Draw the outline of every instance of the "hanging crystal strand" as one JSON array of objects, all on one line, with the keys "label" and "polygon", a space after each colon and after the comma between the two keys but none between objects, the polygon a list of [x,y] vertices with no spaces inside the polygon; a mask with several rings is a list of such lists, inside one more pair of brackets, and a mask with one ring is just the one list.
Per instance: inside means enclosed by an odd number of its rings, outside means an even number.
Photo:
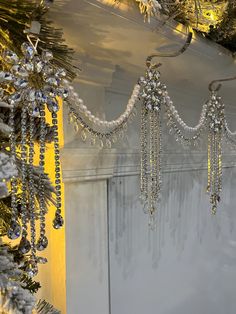
[{"label": "hanging crystal strand", "polygon": [[46,232],[45,227],[45,223],[46,207],[44,193],[43,177],[45,165],[45,145],[46,127],[45,110],[45,106],[43,103],[40,108],[40,133],[39,142],[40,146],[39,150],[39,165],[40,169],[38,193],[39,197],[39,206],[40,212],[39,210],[40,226],[40,236],[37,243],[37,250],[40,251],[44,250],[47,246],[48,244],[48,240],[46,236],[45,235]]},{"label": "hanging crystal strand", "polygon": [[31,247],[29,240],[27,238],[28,234],[27,229],[28,214],[27,207],[28,203],[27,188],[27,155],[28,151],[27,146],[27,107],[23,104],[21,111],[21,187],[22,191],[21,204],[21,210],[22,232],[22,238],[21,240],[18,248],[21,253],[24,254],[28,253],[30,251]]},{"label": "hanging crystal strand", "polygon": [[218,142],[218,179],[219,177],[218,186],[218,190],[219,202],[220,200],[220,194],[222,191],[222,132],[220,135],[220,138]]},{"label": "hanging crystal strand", "polygon": [[55,169],[55,180],[56,200],[56,208],[55,217],[53,221],[53,226],[56,230],[62,227],[64,223],[63,216],[62,218],[61,211],[62,205],[61,200],[62,202],[61,195],[61,180],[60,157],[59,146],[58,125],[58,119],[57,112],[53,112],[52,115],[52,122],[54,130],[54,149]]},{"label": "hanging crystal strand", "polygon": [[[8,231],[8,238],[12,239],[16,239],[20,236],[21,232],[21,227],[17,221],[18,216],[17,201],[17,179],[14,177],[12,177],[11,182],[11,207],[12,213],[10,227]],[[10,112],[9,117],[9,126],[10,126],[12,130],[10,136],[10,142],[11,158],[13,163],[15,164],[16,162],[16,145],[15,124],[15,107],[14,100],[11,104]]]},{"label": "hanging crystal strand", "polygon": [[211,210],[212,214],[216,214],[217,205],[216,198],[216,194],[217,176],[217,157],[216,140],[216,135],[217,134],[213,133],[212,140],[212,150],[211,154],[212,158],[212,181],[211,194],[211,198],[212,208]]},{"label": "hanging crystal strand", "polygon": [[[161,179],[161,160],[160,156],[161,146],[161,128],[160,117],[161,107],[164,101],[164,97],[166,90],[166,86],[161,83],[160,78],[160,74],[158,70],[158,65],[150,65],[147,70],[145,78],[140,78],[140,83],[142,86],[141,96],[143,100],[141,136],[141,164],[143,172],[141,178],[141,191],[146,193],[149,218],[149,224],[153,229],[155,226],[155,213],[157,209],[157,203],[160,197]],[[149,130],[147,130],[149,125]]]},{"label": "hanging crystal strand", "polygon": [[161,119],[161,112],[158,110],[159,111],[155,111],[154,122],[154,129],[155,149],[155,153],[156,157],[155,158],[156,162],[155,166],[156,180],[156,198],[158,202],[160,199],[161,192],[162,176],[161,154],[162,150],[162,140]]},{"label": "hanging crystal strand", "polygon": [[212,134],[213,133],[209,132],[208,137],[208,173],[207,186],[207,190],[206,188],[207,193],[210,193],[211,189],[212,179],[212,164],[211,159],[212,143]]},{"label": "hanging crystal strand", "polygon": [[141,156],[141,163],[140,165],[141,167],[140,172],[141,170],[140,184],[141,196],[140,196],[143,203],[145,205],[148,199],[148,111],[144,105],[142,105],[141,114],[141,132],[140,136]]},{"label": "hanging crystal strand", "polygon": [[221,101],[221,99],[214,90],[211,95],[211,99],[208,103],[208,111],[207,111],[209,131],[208,140],[208,190],[210,193],[210,199],[212,206],[212,214],[216,214],[217,206],[220,200],[220,195],[222,188],[222,134],[224,126],[225,121],[224,110],[224,105]]},{"label": "hanging crystal strand", "polygon": [[36,223],[35,210],[35,195],[34,176],[33,172],[34,152],[34,118],[32,110],[29,106],[29,160],[28,174],[29,180],[29,210],[30,220],[31,242],[31,259],[28,264],[27,268],[27,272],[31,277],[35,276],[38,272],[37,262],[36,255],[36,226],[35,221]]},{"label": "hanging crystal strand", "polygon": [[155,113],[152,109],[149,114],[149,126],[150,142],[149,149],[150,175],[150,179],[149,183],[150,189],[149,194],[148,207],[150,223],[151,227],[153,227],[153,224],[155,219],[154,214],[156,210],[156,170],[156,159],[155,148],[156,141],[154,131],[155,128],[154,123],[154,117]]}]

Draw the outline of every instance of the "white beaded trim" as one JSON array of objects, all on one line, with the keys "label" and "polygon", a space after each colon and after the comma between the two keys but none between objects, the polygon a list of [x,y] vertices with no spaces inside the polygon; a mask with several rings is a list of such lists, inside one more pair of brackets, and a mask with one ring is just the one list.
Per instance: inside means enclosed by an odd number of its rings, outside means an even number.
[{"label": "white beaded trim", "polygon": [[141,88],[139,84],[135,85],[131,96],[127,104],[126,109],[123,114],[122,114],[116,119],[111,121],[103,120],[93,115],[88,109],[84,102],[74,90],[74,87],[70,85],[68,81],[64,79],[64,83],[65,87],[69,90],[69,99],[78,106],[79,110],[92,122],[96,125],[100,127],[113,128],[115,128],[119,126],[127,119],[134,108],[136,102],[139,96],[140,88]]},{"label": "white beaded trim", "polygon": [[165,92],[165,96],[166,104],[170,110],[176,120],[183,129],[187,132],[195,132],[202,128],[204,125],[206,118],[207,108],[207,104],[205,104],[203,105],[200,117],[198,124],[194,127],[191,127],[186,124],[180,117],[178,113],[178,112],[173,104],[173,103],[168,95],[168,92]]}]

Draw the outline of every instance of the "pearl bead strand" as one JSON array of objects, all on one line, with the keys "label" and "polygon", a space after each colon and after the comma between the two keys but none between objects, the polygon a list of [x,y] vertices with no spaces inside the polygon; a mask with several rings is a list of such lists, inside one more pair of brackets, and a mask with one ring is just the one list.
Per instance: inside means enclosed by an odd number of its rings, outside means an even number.
[{"label": "pearl bead strand", "polygon": [[204,125],[206,121],[207,108],[207,104],[205,104],[203,105],[200,117],[198,124],[194,127],[191,127],[186,124],[181,118],[178,113],[178,112],[173,104],[173,103],[168,95],[167,91],[166,93],[165,91],[165,96],[166,104],[168,108],[171,112],[173,116],[180,126],[187,132],[196,132],[200,130]]},{"label": "pearl bead strand", "polygon": [[65,86],[69,91],[69,97],[68,97],[71,102],[76,104],[78,107],[80,112],[85,116],[95,125],[99,127],[105,128],[112,129],[116,128],[123,124],[125,120],[129,117],[134,108],[136,102],[139,96],[140,89],[140,85],[138,84],[135,85],[131,96],[128,102],[125,110],[123,114],[122,114],[116,119],[111,121],[103,120],[93,115],[88,109],[84,102],[74,90],[73,86],[71,86],[67,80],[64,80],[64,84]]}]

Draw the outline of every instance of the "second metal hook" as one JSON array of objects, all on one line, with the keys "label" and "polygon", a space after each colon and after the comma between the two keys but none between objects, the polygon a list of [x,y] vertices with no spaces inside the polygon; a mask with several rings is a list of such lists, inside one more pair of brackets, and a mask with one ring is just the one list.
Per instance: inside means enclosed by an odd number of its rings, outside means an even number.
[{"label": "second metal hook", "polygon": [[[233,77],[222,79],[213,80],[209,85],[208,88],[211,92],[218,91],[219,91],[220,87],[221,89],[222,84],[218,84],[216,83],[224,82],[229,81],[236,80],[236,76],[234,77]],[[215,86],[216,84],[218,85],[216,86]]]},{"label": "second metal hook", "polygon": [[191,32],[189,32],[187,36],[186,42],[185,43],[178,51],[169,53],[159,53],[148,56],[146,60],[146,66],[148,67],[152,66],[153,67],[160,67],[162,63],[152,64],[152,59],[156,57],[175,57],[180,55],[184,52],[186,51],[190,44],[192,39],[193,33]]}]

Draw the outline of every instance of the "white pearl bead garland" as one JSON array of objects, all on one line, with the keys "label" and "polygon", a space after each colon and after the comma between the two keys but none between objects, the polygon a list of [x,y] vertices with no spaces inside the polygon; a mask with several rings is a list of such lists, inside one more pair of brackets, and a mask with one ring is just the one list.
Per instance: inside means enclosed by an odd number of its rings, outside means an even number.
[{"label": "white pearl bead garland", "polygon": [[139,96],[140,88],[141,88],[139,84],[135,85],[131,96],[126,107],[126,109],[123,114],[122,114],[115,120],[109,121],[103,120],[93,115],[88,109],[84,102],[74,90],[73,86],[71,86],[67,80],[64,80],[64,84],[65,86],[69,91],[69,99],[71,99],[78,107],[80,112],[82,112],[94,125],[105,128],[113,129],[120,126],[129,116],[133,110],[136,102]]},{"label": "white pearl bead garland", "polygon": [[173,103],[168,95],[168,92],[165,92],[165,98],[166,104],[170,110],[173,116],[182,128],[187,132],[196,132],[200,130],[204,125],[206,121],[207,105],[208,104],[205,104],[203,105],[198,124],[194,127],[189,127],[180,117],[178,113],[178,112],[173,104]]}]

